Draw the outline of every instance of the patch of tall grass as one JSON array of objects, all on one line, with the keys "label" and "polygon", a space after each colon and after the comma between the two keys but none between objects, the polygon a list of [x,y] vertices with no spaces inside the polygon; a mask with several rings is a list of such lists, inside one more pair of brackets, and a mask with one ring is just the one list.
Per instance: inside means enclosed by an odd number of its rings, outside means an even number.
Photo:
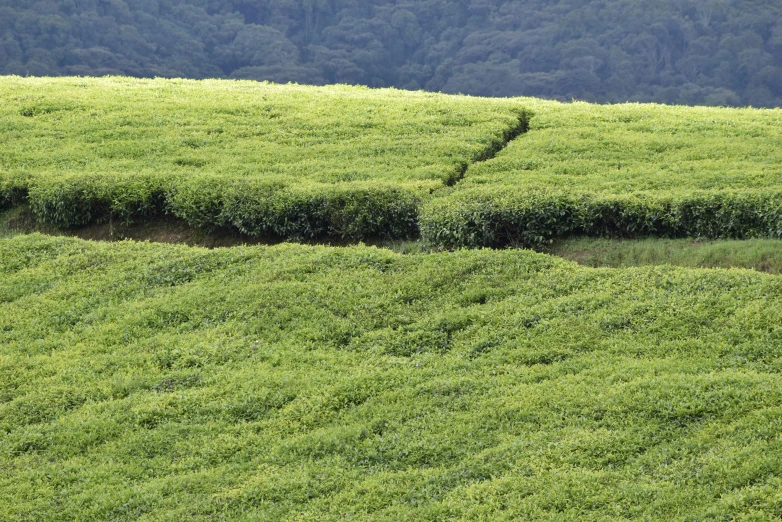
[{"label": "patch of tall grass", "polygon": [[633,240],[613,240],[597,238],[573,238],[556,241],[547,251],[554,255],[575,261],[582,265],[594,267],[625,267],[669,264],[677,266],[707,268],[749,268],[773,274],[782,274],[782,241],[769,239],[744,240],[698,241],[687,239],[671,239],[649,238]]}]

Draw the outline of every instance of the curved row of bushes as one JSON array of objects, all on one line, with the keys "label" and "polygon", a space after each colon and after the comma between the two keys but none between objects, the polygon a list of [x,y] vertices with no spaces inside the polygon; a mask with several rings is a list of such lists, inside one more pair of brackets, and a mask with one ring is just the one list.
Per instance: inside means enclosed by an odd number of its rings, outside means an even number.
[{"label": "curved row of bushes", "polygon": [[233,228],[250,236],[276,236],[292,239],[309,239],[324,237],[357,240],[373,237],[392,238],[409,238],[418,234],[418,211],[424,194],[420,188],[372,183],[290,185],[281,180],[245,179],[211,176],[164,179],[153,176],[101,175],[48,178],[43,182],[19,178],[6,181],[0,188],[0,208],[28,202],[37,220],[48,225],[64,228],[76,227],[115,219],[127,222],[141,222],[166,214],[181,218],[194,227],[204,229],[223,227]]},{"label": "curved row of bushes", "polygon": [[782,238],[782,192],[761,190],[735,190],[606,194],[568,191],[552,192],[525,192],[518,189],[484,189],[457,191],[446,197],[434,199],[423,206],[420,216],[420,230],[425,241],[444,247],[493,247],[512,246],[535,247],[545,244],[553,238],[571,235],[616,237],[652,236],[722,238],[771,237]]},{"label": "curved row of bushes", "polygon": [[557,237],[577,234],[604,237],[652,236],[721,238],[782,237],[782,192],[763,190],[737,190],[629,193],[620,195],[572,191],[528,191],[506,187],[453,190],[449,195],[431,196],[419,189],[371,183],[332,185],[286,185],[283,181],[205,176],[162,181],[154,176],[70,176],[35,184],[34,180],[8,179],[0,189],[0,204],[7,207],[28,201],[38,221],[64,228],[115,219],[138,222],[166,214],[181,218],[201,230],[228,226],[253,237],[276,236],[297,240],[330,237],[356,241],[374,237],[400,239],[421,236],[424,241],[444,248],[521,246],[538,247]]}]

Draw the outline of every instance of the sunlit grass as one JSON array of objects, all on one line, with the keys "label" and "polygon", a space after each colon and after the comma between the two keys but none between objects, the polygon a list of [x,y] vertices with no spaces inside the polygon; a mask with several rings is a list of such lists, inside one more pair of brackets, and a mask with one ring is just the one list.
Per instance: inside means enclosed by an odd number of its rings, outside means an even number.
[{"label": "sunlit grass", "polygon": [[148,80],[124,78],[32,78],[0,77],[0,140],[0,208],[28,201],[40,221],[59,226],[78,226],[114,218],[138,222],[166,212],[203,228],[226,226],[254,235],[271,234],[295,238],[326,236],[354,239],[375,236],[401,238],[416,234],[417,208],[423,197],[458,180],[469,163],[490,155],[527,124],[523,109],[517,101],[343,86],[315,87],[239,81]]},{"label": "sunlit grass", "polygon": [[334,248],[287,245],[210,250],[138,243],[95,243],[30,234],[0,241],[0,512],[22,520],[101,519],[299,519],[304,520],[481,518],[485,519],[672,520],[754,517],[766,521],[777,517],[780,468],[782,289],[780,278],[744,270],[695,270],[676,268],[590,269],[530,251],[466,251],[406,256],[371,247]]},{"label": "sunlit grass", "polygon": [[601,105],[582,103],[567,104],[524,98],[518,100],[534,114],[528,132],[515,139],[493,159],[472,164],[455,190],[424,204],[420,220],[425,240],[444,246],[497,246],[518,245],[542,247],[555,238],[577,234],[598,237],[633,237],[644,236],[710,238],[782,237],[782,110],[739,109],[667,106],[648,104]]}]

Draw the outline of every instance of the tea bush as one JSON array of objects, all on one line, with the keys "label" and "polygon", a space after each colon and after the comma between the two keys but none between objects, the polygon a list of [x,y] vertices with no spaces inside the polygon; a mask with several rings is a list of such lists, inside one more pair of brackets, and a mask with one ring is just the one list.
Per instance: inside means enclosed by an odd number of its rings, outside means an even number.
[{"label": "tea bush", "polygon": [[9,77],[0,79],[0,138],[0,209],[28,202],[40,222],[64,228],[117,219],[129,224],[169,213],[205,230],[226,227],[254,236],[274,236],[298,240],[329,236],[345,240],[421,238],[437,247],[484,246],[545,246],[554,238],[577,234],[607,237],[659,236],[664,237],[744,238],[781,237],[782,193],[782,114],[780,110],[737,109],[628,104],[605,106],[583,103],[566,104],[529,98],[493,99],[341,86],[313,87],[249,82],[70,78],[46,79]]},{"label": "tea bush", "polygon": [[160,213],[171,213],[201,227],[234,226],[246,233],[271,233],[293,238],[329,235],[350,239],[374,236],[405,237],[417,234],[417,211],[420,200],[435,190],[458,181],[469,163],[487,158],[526,128],[528,115],[515,100],[488,99],[341,86],[315,87],[232,81],[146,80],[123,78],[30,78],[8,77],[0,79],[0,139],[0,207],[9,207],[26,198],[40,221],[63,228],[108,220],[143,221]]},{"label": "tea bush", "polygon": [[9,520],[430,520],[453,519],[530,520],[774,520],[780,518],[782,392],[782,279],[746,270],[701,270],[667,267],[593,269],[523,250],[468,250],[435,254],[403,255],[364,246],[333,248],[288,244],[211,250],[144,243],[103,243],[32,235],[0,240],[0,511]]},{"label": "tea bush", "polygon": [[537,246],[561,235],[579,234],[609,237],[644,236],[729,238],[782,237],[782,164],[779,160],[782,147],[782,110],[673,107],[649,104],[599,105],[583,103],[566,104],[521,98],[520,102],[534,113],[529,132],[513,141],[493,159],[471,165],[456,190],[423,205],[421,223],[423,238],[445,246],[495,246],[511,244]]},{"label": "tea bush", "polygon": [[423,237],[430,243],[449,246],[498,247],[509,245],[538,247],[549,243],[552,238],[574,235],[605,237],[626,237],[649,236],[711,238],[746,238],[761,237],[782,238],[782,191],[745,190],[636,192],[619,194],[594,193],[576,189],[569,191],[527,191],[514,187],[489,187],[458,190],[445,197],[432,199],[423,210],[420,220]]}]

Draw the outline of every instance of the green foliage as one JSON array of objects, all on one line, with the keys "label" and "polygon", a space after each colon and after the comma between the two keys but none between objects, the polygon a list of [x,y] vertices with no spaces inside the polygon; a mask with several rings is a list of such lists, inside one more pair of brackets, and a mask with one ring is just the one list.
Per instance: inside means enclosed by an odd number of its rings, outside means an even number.
[{"label": "green foliage", "polygon": [[487,189],[458,190],[449,196],[433,200],[423,209],[420,226],[425,241],[441,246],[498,247],[510,245],[530,247],[539,247],[550,242],[553,238],[579,234],[603,237],[627,237],[646,236],[716,238],[782,237],[782,191],[693,191],[620,194],[598,194],[579,192],[528,192],[518,189]]},{"label": "green foliage", "polygon": [[26,197],[39,220],[62,228],[115,219],[129,222],[168,212],[202,228],[229,226],[251,235],[276,235],[288,238],[311,238],[327,235],[351,240],[375,236],[403,238],[417,234],[417,208],[422,197],[459,179],[468,163],[490,156],[526,127],[527,117],[517,102],[338,86],[323,88],[261,84],[250,82],[108,79],[26,79],[11,77],[0,80],[3,149],[0,153],[0,206],[9,207]]},{"label": "green foliage", "polygon": [[297,0],[254,2],[247,0],[116,0],[108,1],[0,0],[0,74],[97,76],[120,75],[147,77],[231,78],[319,84],[345,83],[490,96],[539,96],[563,100],[580,99],[603,102],[646,101],[692,105],[727,105],[782,106],[782,6],[775,0],[657,0],[653,6],[634,0],[555,2],[547,0],[460,1],[450,0],[389,1]]},{"label": "green foliage", "polygon": [[582,103],[567,104],[522,98],[522,103],[534,112],[529,132],[513,141],[493,159],[471,165],[464,178],[451,193],[431,200],[422,208],[421,227],[424,239],[443,246],[498,246],[507,245],[540,246],[557,237],[573,234],[618,237],[651,235],[673,237],[685,236],[715,238],[782,237],[782,169],[777,158],[782,147],[782,113],[778,110],[723,109],[633,105],[602,106]]},{"label": "green foliage", "polygon": [[301,239],[328,236],[356,240],[372,235],[391,238],[403,238],[415,236],[418,231],[417,218],[420,195],[397,187],[365,182],[351,184],[347,186],[316,184],[299,187],[290,187],[261,179],[232,180],[228,178],[202,177],[184,180],[170,194],[169,203],[175,214],[191,224],[204,228],[217,226],[233,227],[250,236],[276,236]]},{"label": "green foliage", "polygon": [[45,223],[60,227],[72,227],[103,221],[113,217],[126,221],[147,219],[161,213],[165,207],[166,192],[164,188],[164,179],[150,174],[131,175],[125,174],[104,174],[98,175],[68,174],[60,176],[50,175],[44,180],[34,178],[27,190],[27,197],[35,214]]},{"label": "green foliage", "polygon": [[405,256],[365,246],[338,248],[284,245],[211,250],[144,243],[100,243],[29,234],[0,241],[0,514],[18,520],[208,520],[481,519],[504,520],[775,520],[780,516],[782,361],[782,283],[778,277],[741,270],[695,270],[676,268],[591,269],[528,251],[469,251]]},{"label": "green foliage", "polygon": [[[0,155],[0,207],[9,207],[27,199],[37,218],[46,224],[64,228],[110,220],[143,221],[167,212],[200,229],[229,228],[250,236],[301,239],[331,237],[345,240],[413,238],[420,230],[423,240],[437,247],[522,245],[537,248],[558,237],[576,234],[613,237],[653,236],[723,238],[782,237],[782,172],[777,156],[782,148],[782,113],[778,110],[693,108],[630,104],[609,106],[580,103],[567,104],[531,99],[484,99],[339,86],[322,88],[242,82],[109,79],[23,79],[13,77],[0,82],[9,103],[2,108],[5,146]],[[58,108],[38,112],[30,107]]]}]

